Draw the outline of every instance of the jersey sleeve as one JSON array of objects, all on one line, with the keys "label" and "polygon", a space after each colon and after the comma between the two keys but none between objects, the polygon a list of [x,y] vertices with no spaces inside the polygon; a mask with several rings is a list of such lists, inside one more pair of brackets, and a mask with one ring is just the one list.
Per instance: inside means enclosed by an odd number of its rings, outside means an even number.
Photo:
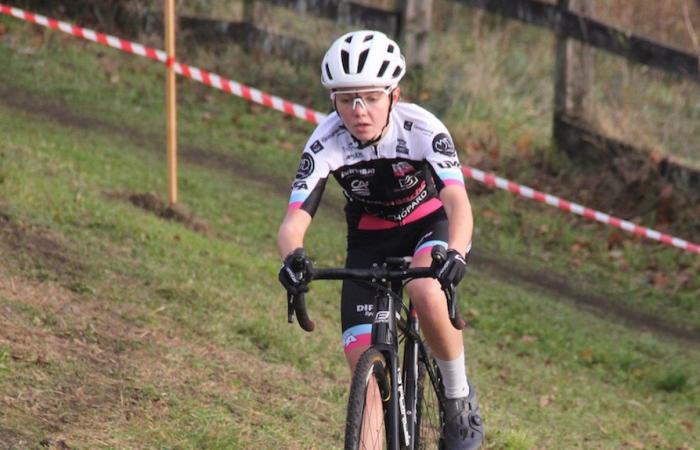
[{"label": "jersey sleeve", "polygon": [[438,192],[446,186],[455,185],[464,186],[464,179],[457,153],[452,137],[447,129],[439,120],[435,119],[433,126],[435,133],[430,137],[431,141],[426,143],[425,147],[427,152],[425,156],[433,173],[436,186]]},{"label": "jersey sleeve", "polygon": [[330,166],[321,153],[323,146],[318,139],[314,138],[317,133],[314,133],[307,144],[301,157],[294,182],[292,183],[291,192],[288,205],[288,212],[297,209],[301,209],[314,216],[319,205],[324,191],[327,179],[330,173]]}]

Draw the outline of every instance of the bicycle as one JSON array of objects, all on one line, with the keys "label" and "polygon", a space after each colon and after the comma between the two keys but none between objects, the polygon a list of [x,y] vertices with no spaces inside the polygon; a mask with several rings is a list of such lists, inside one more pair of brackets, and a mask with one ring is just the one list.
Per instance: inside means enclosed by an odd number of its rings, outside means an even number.
[{"label": "bicycle", "polygon": [[[411,302],[404,304],[402,295],[405,282],[417,278],[435,278],[436,269],[445,259],[445,248],[435,246],[432,251],[433,263],[430,268],[408,268],[410,257],[387,258],[381,266],[376,264],[368,269],[349,269],[345,268],[311,269],[307,280],[357,280],[369,283],[376,289],[371,344],[358,361],[353,375],[348,403],[345,436],[345,449],[383,448],[391,450],[406,449],[412,450],[438,448],[444,413],[444,395],[439,369],[420,333],[417,314]],[[288,322],[293,323],[295,314],[301,328],[310,332],[316,327],[307,314],[304,294],[288,295]],[[458,312],[454,285],[443,289],[447,297],[450,320],[455,328],[463,329],[465,324]],[[381,397],[382,412],[370,410],[379,401],[366,401],[377,394]],[[370,426],[367,419],[385,422]],[[401,345],[403,345],[403,359],[400,365]],[[374,429],[378,431],[378,435],[368,436]]]}]

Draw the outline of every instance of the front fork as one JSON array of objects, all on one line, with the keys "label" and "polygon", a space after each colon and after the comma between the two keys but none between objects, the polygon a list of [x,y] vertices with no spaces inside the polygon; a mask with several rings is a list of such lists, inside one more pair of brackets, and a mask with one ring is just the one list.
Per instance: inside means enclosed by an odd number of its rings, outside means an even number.
[{"label": "front fork", "polygon": [[[388,449],[410,449],[414,433],[416,418],[412,416],[415,410],[418,345],[413,339],[407,347],[404,357],[404,367],[412,367],[411,376],[407,377],[405,389],[397,350],[398,346],[397,317],[392,317],[390,312],[395,311],[394,304],[395,300],[392,295],[385,293],[377,296],[375,313],[372,330],[372,345],[385,356],[388,366],[389,373],[394,381],[391,385],[392,392],[389,400],[390,404],[388,410],[395,413],[388,415],[392,422],[384,421],[389,428],[388,439]],[[409,317],[409,326],[417,328],[417,317]]]}]

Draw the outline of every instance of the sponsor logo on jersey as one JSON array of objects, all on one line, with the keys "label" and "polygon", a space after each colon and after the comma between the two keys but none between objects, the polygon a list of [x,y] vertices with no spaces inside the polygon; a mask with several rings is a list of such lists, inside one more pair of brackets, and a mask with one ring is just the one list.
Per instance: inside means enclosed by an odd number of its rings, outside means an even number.
[{"label": "sponsor logo on jersey", "polygon": [[308,186],[306,182],[304,181],[295,181],[292,185],[292,189],[295,190],[308,190]]},{"label": "sponsor logo on jersey", "polygon": [[369,177],[374,176],[376,169],[374,168],[350,168],[345,170],[341,171],[340,175],[341,179],[343,179],[349,176],[354,176]]},{"label": "sponsor logo on jersey", "polygon": [[403,128],[408,131],[412,131],[411,130],[413,126],[413,122],[406,120],[405,122],[404,120]]},{"label": "sponsor logo on jersey", "polygon": [[408,162],[404,161],[399,161],[399,162],[392,164],[392,168],[393,172],[396,177],[402,177],[409,173],[415,172],[415,167]]},{"label": "sponsor logo on jersey", "polygon": [[387,219],[393,221],[398,222],[404,219],[420,205],[427,198],[428,194],[428,190],[423,190],[411,203],[406,206],[397,214],[386,215]]},{"label": "sponsor logo on jersey", "polygon": [[432,144],[433,150],[437,153],[452,157],[456,156],[455,148],[450,137],[445,133],[438,133],[434,138]]},{"label": "sponsor logo on jersey", "polygon": [[440,162],[437,164],[439,168],[447,169],[452,168],[460,167],[460,163],[457,161],[443,161],[445,162]]},{"label": "sponsor logo on jersey", "polygon": [[337,136],[347,130],[343,127],[340,127],[336,129],[331,133],[321,138],[321,142],[325,143],[327,141]]},{"label": "sponsor logo on jersey", "polygon": [[356,152],[346,154],[345,157],[346,160],[361,159],[363,158],[363,152],[361,151],[354,151]]},{"label": "sponsor logo on jersey", "polygon": [[398,138],[397,141],[396,149],[396,153],[404,154],[407,155],[409,154],[409,150],[407,146],[406,145],[406,141],[402,139]]},{"label": "sponsor logo on jersey", "polygon": [[300,162],[296,176],[297,179],[304,179],[308,177],[314,170],[315,166],[313,157],[308,153],[304,153],[301,158]]},{"label": "sponsor logo on jersey", "polygon": [[419,178],[412,174],[408,174],[410,175],[407,175],[403,178],[399,179],[399,186],[403,189],[407,189],[411,188],[415,186],[419,183]]},{"label": "sponsor logo on jersey", "polygon": [[319,140],[316,140],[315,142],[311,144],[310,148],[314,154],[316,154],[320,152],[320,151],[324,149],[324,147]]},{"label": "sponsor logo on jersey", "polygon": [[422,127],[418,125],[414,125],[414,128],[419,131],[423,134],[427,136],[431,136],[435,134],[435,132],[434,131],[427,128]]},{"label": "sponsor logo on jersey", "polygon": [[370,194],[369,185],[369,181],[365,180],[357,179],[353,179],[350,184],[352,193],[362,196],[369,196]]}]

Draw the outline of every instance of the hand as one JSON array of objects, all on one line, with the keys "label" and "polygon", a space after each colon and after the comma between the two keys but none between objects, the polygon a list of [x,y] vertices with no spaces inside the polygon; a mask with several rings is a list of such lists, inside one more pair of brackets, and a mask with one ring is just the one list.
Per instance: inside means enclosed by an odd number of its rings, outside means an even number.
[{"label": "hand", "polygon": [[466,259],[456,250],[452,249],[448,249],[442,266],[437,268],[436,273],[436,277],[443,288],[447,288],[456,287],[463,277],[466,271]]},{"label": "hand", "polygon": [[279,280],[289,294],[297,294],[308,291],[308,281],[309,272],[312,267],[312,262],[306,256],[303,248],[297,248],[285,258],[282,266],[279,271]]}]

